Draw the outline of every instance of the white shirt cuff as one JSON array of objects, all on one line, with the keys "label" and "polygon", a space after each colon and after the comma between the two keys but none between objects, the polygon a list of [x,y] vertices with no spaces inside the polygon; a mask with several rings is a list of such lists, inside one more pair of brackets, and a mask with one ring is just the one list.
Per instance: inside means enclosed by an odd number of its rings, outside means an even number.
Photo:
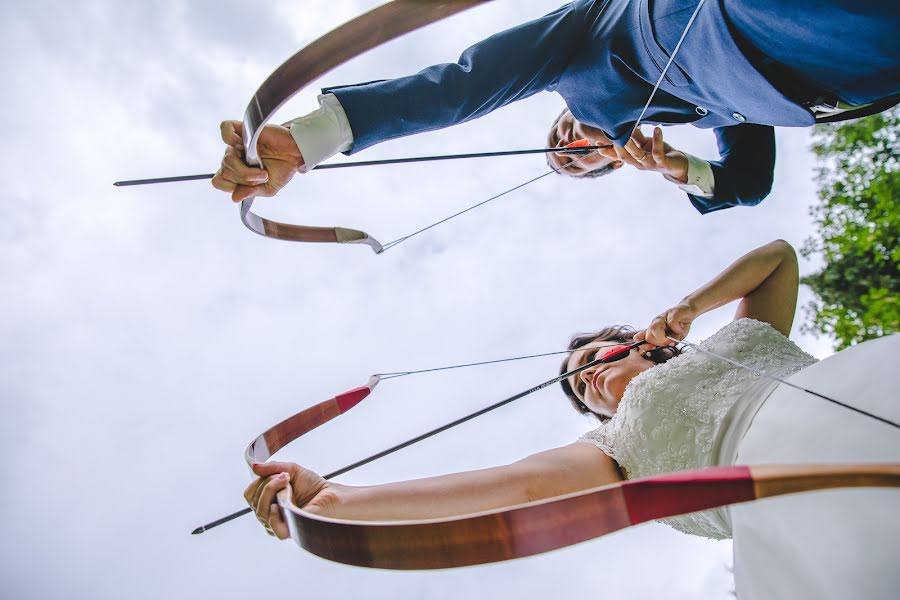
[{"label": "white shirt cuff", "polygon": [[307,172],[322,162],[340,152],[344,152],[350,149],[353,143],[353,135],[346,114],[337,98],[332,93],[318,96],[320,107],[307,115],[292,120],[287,124],[304,160],[304,166],[300,172]]},{"label": "white shirt cuff", "polygon": [[665,178],[674,183],[685,192],[702,198],[711,199],[714,195],[714,174],[711,165],[705,160],[699,158],[687,153],[684,153],[688,161],[687,183],[682,183],[667,176]]}]

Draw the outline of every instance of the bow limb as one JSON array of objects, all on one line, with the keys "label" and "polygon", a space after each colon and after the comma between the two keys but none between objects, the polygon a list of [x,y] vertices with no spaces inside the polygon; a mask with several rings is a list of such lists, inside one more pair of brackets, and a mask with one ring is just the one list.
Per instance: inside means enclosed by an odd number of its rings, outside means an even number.
[{"label": "bow limb", "polygon": [[[321,75],[375,47],[409,32],[490,0],[392,0],[340,26],[303,48],[275,70],[255,93],[246,110],[243,121],[245,160],[253,166],[262,166],[256,145],[263,127],[284,103]],[[253,198],[242,201],[240,213],[242,222],[249,230],[266,237],[290,241],[338,243],[362,243],[370,246],[377,255],[383,251],[381,244],[364,231],[339,227],[311,227],[275,222],[251,212]]]},{"label": "bow limb", "polygon": [[390,569],[428,569],[449,568],[494,562],[533,555],[585,541],[647,521],[780,495],[826,489],[854,487],[900,487],[900,464],[876,464],[872,465],[815,465],[728,467],[714,467],[622,482],[556,498],[463,516],[431,520],[376,522],[332,519],[310,514],[293,504],[289,487],[278,494],[278,501],[295,541],[306,550],[323,558],[351,565]]},{"label": "bow limb", "polygon": [[[296,543],[317,556],[349,565],[401,570],[450,568],[494,562],[534,555],[596,538],[643,522],[781,495],[827,489],[858,487],[900,487],[900,464],[857,465],[774,465],[715,467],[625,481],[554,498],[467,515],[438,519],[382,522],[333,519],[310,513],[293,504],[290,487],[278,493],[278,504]],[[366,384],[306,409],[267,430],[252,442],[244,454],[248,464],[265,461],[287,444],[354,407],[370,394],[381,378],[373,375]],[[329,475],[327,479],[350,469],[346,468]]]},{"label": "bow limb", "polygon": [[372,375],[366,384],[338,395],[304,410],[278,423],[261,434],[249,444],[245,452],[245,459],[248,465],[266,461],[279,450],[296,439],[351,409],[368,396],[380,381],[379,375]]}]

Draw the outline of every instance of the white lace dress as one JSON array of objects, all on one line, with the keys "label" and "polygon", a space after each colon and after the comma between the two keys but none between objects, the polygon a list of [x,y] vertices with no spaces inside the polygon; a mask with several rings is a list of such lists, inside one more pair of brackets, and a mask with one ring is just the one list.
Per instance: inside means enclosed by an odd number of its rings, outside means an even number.
[{"label": "white lace dress", "polygon": [[[629,479],[682,470],[733,464],[790,464],[870,462],[900,462],[900,431],[829,402],[761,377],[719,359],[688,349],[682,354],[635,377],[626,389],[615,416],[580,439],[594,444],[617,461]],[[827,491],[768,500],[670,518],[664,522],[686,533],[717,539],[734,538],[736,588],[739,600],[775,599],[899,598],[900,591],[900,491],[867,489]],[[897,421],[900,415],[900,334],[856,346],[819,362],[767,324],[743,318],[728,325],[700,344],[702,348]]]}]

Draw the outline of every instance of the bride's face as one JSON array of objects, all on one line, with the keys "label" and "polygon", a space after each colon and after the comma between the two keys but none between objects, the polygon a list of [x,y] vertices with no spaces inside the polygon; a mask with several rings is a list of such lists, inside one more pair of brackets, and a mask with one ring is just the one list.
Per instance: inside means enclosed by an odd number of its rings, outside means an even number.
[{"label": "bride's face", "polygon": [[[597,365],[568,378],[569,383],[576,396],[592,411],[600,415],[611,416],[615,413],[627,385],[638,374],[652,367],[654,363],[640,354],[637,349],[632,349],[626,358],[610,363]],[[570,355],[567,365],[567,370],[573,370],[593,360],[614,347],[626,345],[620,342],[610,341],[600,341],[589,343]]]}]

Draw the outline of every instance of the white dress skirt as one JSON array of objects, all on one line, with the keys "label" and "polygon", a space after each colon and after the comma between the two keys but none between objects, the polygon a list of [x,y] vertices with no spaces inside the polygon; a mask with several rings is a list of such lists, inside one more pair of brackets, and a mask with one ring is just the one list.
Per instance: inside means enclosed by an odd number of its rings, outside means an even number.
[{"label": "white dress skirt", "polygon": [[[775,498],[734,506],[729,509],[734,545],[734,572],[738,600],[895,600],[900,599],[900,489],[873,488],[823,491]],[[782,464],[900,462],[900,430],[798,390],[780,384],[757,410],[737,446],[737,465]],[[848,403],[896,422],[900,422],[900,334],[860,344],[792,374],[789,381]]]}]

